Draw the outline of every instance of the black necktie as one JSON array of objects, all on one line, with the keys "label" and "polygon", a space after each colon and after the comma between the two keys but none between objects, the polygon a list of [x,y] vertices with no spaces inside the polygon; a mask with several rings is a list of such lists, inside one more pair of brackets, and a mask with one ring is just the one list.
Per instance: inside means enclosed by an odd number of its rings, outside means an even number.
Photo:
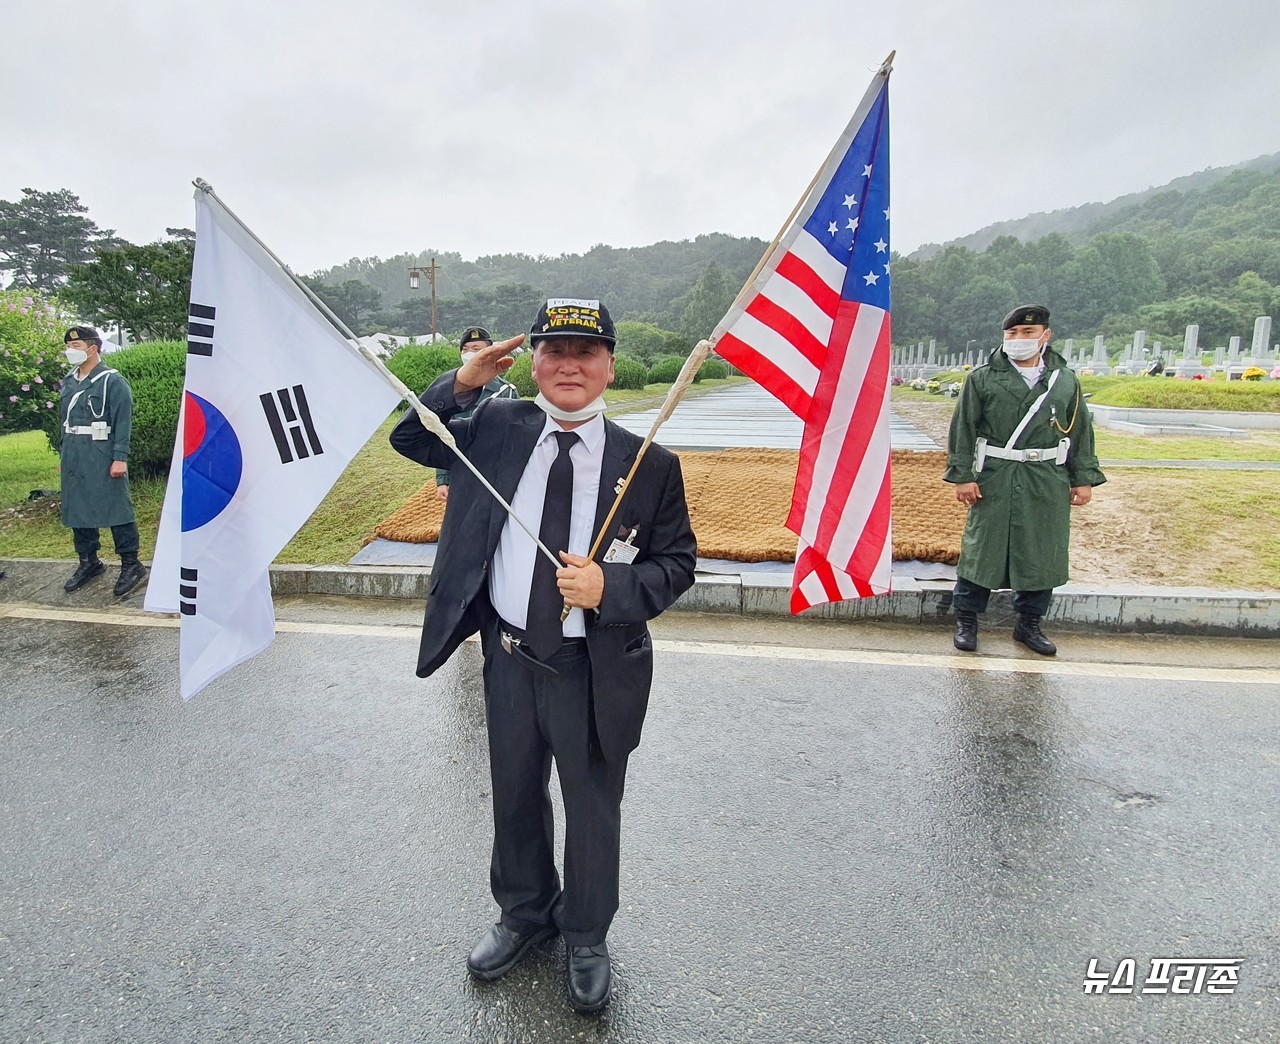
[{"label": "black necktie", "polygon": [[[561,617],[564,600],[558,589],[555,573],[556,569],[539,548],[536,554],[526,622],[526,643],[535,657],[545,661],[558,650],[563,640]],[[549,472],[539,535],[541,542],[555,554],[568,548],[573,495],[573,466],[569,451],[578,438],[577,434],[570,431],[555,431],[555,436],[559,445],[558,453]]]}]

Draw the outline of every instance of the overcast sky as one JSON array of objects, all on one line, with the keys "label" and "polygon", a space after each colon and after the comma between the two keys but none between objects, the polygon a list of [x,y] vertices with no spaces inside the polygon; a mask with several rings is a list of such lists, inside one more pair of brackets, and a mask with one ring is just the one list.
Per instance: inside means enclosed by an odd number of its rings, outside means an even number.
[{"label": "overcast sky", "polygon": [[1280,151],[1280,4],[1273,0],[885,1],[875,5],[847,0],[466,0],[210,0],[201,4],[160,0],[45,0],[6,10],[0,78],[0,199],[17,199],[23,187],[73,190],[97,222],[138,243],[161,238],[166,226],[193,226],[190,180],[199,175],[293,268],[303,273],[359,257],[435,248],[475,255],[512,251],[557,255],[604,243],[628,247],[715,231],[772,238],[889,52],[898,50],[891,82],[893,243],[899,251],[964,235],[996,220],[1111,198],[1202,169]]}]

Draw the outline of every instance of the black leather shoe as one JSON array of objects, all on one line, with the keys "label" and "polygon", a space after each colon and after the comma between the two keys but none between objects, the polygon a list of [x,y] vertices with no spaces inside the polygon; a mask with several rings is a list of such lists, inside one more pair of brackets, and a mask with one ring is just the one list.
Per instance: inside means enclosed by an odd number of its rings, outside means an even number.
[{"label": "black leather shoe", "polygon": [[1055,655],[1057,651],[1056,645],[1041,632],[1039,616],[1027,615],[1020,615],[1013,633],[1013,639],[1040,655],[1049,656]]},{"label": "black leather shoe", "polygon": [[568,988],[570,1003],[575,1010],[584,1013],[598,1012],[607,1005],[610,997],[611,967],[607,944],[603,942],[593,946],[568,946]]},{"label": "black leather shoe", "polygon": [[957,611],[955,631],[953,642],[956,649],[963,651],[976,651],[977,645],[978,622],[976,613],[971,612]]},{"label": "black leather shoe", "polygon": [[122,597],[137,587],[146,575],[146,570],[135,556],[128,559],[123,559],[119,576],[114,587],[113,592],[116,597]]},{"label": "black leather shoe", "polygon": [[88,581],[102,574],[105,570],[105,566],[98,558],[96,554],[80,556],[78,567],[64,584],[64,590],[69,593],[74,591],[85,585]]},{"label": "black leather shoe", "polygon": [[496,981],[514,968],[532,947],[557,935],[559,930],[552,924],[526,933],[519,933],[499,922],[491,927],[472,949],[467,961],[468,971],[475,977],[484,981]]}]

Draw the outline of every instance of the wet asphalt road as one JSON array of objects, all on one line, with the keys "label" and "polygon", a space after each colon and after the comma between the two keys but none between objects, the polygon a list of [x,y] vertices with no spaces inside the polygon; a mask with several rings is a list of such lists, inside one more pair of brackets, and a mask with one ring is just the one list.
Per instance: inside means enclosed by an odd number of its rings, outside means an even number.
[{"label": "wet asphalt road", "polygon": [[[176,697],[176,630],[42,619],[0,619],[0,1039],[7,1041],[897,1041],[1276,1040],[1280,1032],[1280,685],[1134,678],[953,670],[912,654],[947,651],[946,635],[829,625],[725,624],[695,617],[664,617],[646,739],[632,760],[624,810],[623,905],[610,936],[616,971],[614,1002],[602,1018],[576,1016],[563,996],[563,948],[550,944],[497,985],[472,984],[462,967],[467,949],[495,914],[486,888],[490,818],[477,646],[468,645],[431,681],[413,679],[413,613],[379,617],[339,603],[294,610],[295,620],[332,624],[336,634],[297,630],[184,706]],[[1091,956],[1109,970],[1122,958],[1165,957],[1245,957],[1234,996],[1084,996],[1083,975]],[[1078,638],[1064,640],[1064,660],[1196,663],[1277,667],[1274,643]],[[869,663],[831,662],[820,651],[780,660],[758,645],[872,649]],[[984,634],[984,651],[1011,657],[1014,647]],[[710,653],[689,641],[709,637],[735,641]],[[879,650],[907,654],[907,663],[875,662]]]}]

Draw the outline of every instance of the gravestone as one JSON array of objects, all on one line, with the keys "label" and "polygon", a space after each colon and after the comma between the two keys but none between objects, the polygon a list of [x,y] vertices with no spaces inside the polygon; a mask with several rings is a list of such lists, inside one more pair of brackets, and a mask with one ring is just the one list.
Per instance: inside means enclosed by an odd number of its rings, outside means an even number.
[{"label": "gravestone", "polygon": [[1241,337],[1234,336],[1229,339],[1228,353],[1229,359],[1233,361],[1237,360],[1240,356]]},{"label": "gravestone", "polygon": [[936,339],[930,339],[929,344],[927,361],[928,365],[935,365],[937,360],[936,347]]},{"label": "gravestone", "polygon": [[1270,344],[1272,319],[1269,315],[1256,317],[1251,350],[1251,356],[1256,360],[1266,359],[1269,354],[1268,349]]}]

